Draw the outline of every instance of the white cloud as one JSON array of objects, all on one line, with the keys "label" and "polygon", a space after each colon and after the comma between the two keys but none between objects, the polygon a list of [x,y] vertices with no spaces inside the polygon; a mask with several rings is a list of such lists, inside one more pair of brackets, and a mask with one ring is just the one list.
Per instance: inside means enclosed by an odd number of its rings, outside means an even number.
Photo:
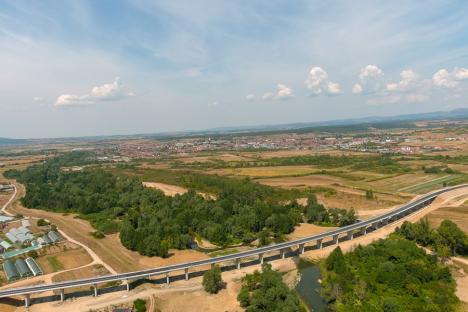
[{"label": "white cloud", "polygon": [[314,95],[326,94],[331,95],[335,95],[341,93],[340,84],[330,81],[328,77],[328,73],[320,67],[312,67],[309,73],[308,77],[305,81],[307,88],[311,90]]},{"label": "white cloud", "polygon": [[44,98],[40,97],[36,97],[38,96],[34,97],[33,96],[33,101],[36,102],[44,102]]},{"label": "white cloud", "polygon": [[212,102],[207,105],[210,107],[216,107],[220,104],[216,101]]},{"label": "white cloud", "polygon": [[262,97],[263,100],[271,100],[269,99],[276,100],[284,100],[289,99],[294,97],[294,94],[292,89],[284,84],[278,83],[277,86],[277,91],[276,93],[270,92],[266,92]]},{"label": "white cloud", "polygon": [[382,70],[378,66],[374,65],[367,65],[360,70],[359,78],[359,82],[354,85],[352,89],[353,93],[364,93],[369,94],[376,93],[382,90],[384,74]]},{"label": "white cloud", "polygon": [[432,78],[432,83],[433,81],[434,86],[438,87],[453,88],[459,85],[460,81],[468,79],[468,69],[464,68],[455,68],[451,73],[446,69],[441,69],[434,74]]},{"label": "white cloud", "polygon": [[352,88],[352,93],[358,94],[362,92],[362,86],[359,84],[354,84]]},{"label": "white cloud", "polygon": [[132,96],[135,94],[132,92],[127,92],[120,82],[120,78],[116,77],[112,83],[105,84],[100,86],[93,87],[90,93],[82,95],[77,95],[63,94],[58,97],[56,101],[55,106],[65,107],[74,106],[90,105],[100,101],[113,101],[123,99],[123,98]]},{"label": "white cloud", "polygon": [[420,83],[420,79],[418,74],[412,70],[408,69],[404,70],[400,73],[401,80],[399,82],[395,83],[390,83],[386,85],[386,90],[391,92],[395,92],[397,91],[401,92],[405,92],[413,90],[417,88],[419,88],[418,87]]},{"label": "white cloud", "polygon": [[246,96],[246,100],[249,101],[253,101],[255,99],[255,95],[253,94],[249,94]]}]

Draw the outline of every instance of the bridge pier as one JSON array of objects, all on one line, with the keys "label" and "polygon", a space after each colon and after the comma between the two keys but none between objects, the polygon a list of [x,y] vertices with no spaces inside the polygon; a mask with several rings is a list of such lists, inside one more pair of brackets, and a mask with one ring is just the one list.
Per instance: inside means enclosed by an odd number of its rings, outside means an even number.
[{"label": "bridge pier", "polygon": [[241,268],[241,259],[239,258],[238,257],[235,261],[236,267],[238,270]]},{"label": "bridge pier", "polygon": [[60,302],[64,302],[65,297],[64,290],[65,289],[60,289]]},{"label": "bridge pier", "polygon": [[317,249],[322,249],[323,245],[322,243],[323,239],[318,239],[317,242]]},{"label": "bridge pier", "polygon": [[348,240],[352,240],[354,238],[352,229],[351,231],[348,231],[347,234],[347,238]]},{"label": "bridge pier", "polygon": [[300,254],[304,254],[305,250],[305,244],[299,244],[299,252]]},{"label": "bridge pier", "polygon": [[264,254],[262,253],[258,255],[260,264],[263,264],[264,262]]},{"label": "bridge pier", "polygon": [[30,307],[30,299],[31,301],[30,296],[30,294],[26,294],[24,300],[25,306],[26,308]]},{"label": "bridge pier", "polygon": [[131,282],[128,278],[126,281],[126,288],[127,292],[130,291],[130,284]]},{"label": "bridge pier", "polygon": [[372,226],[376,231],[378,228],[379,222],[374,222],[372,225]]},{"label": "bridge pier", "polygon": [[99,296],[98,295],[98,288],[97,284],[93,284],[94,296],[95,297]]},{"label": "bridge pier", "polygon": [[166,273],[166,283],[168,286],[170,282],[170,278],[169,273]]},{"label": "bridge pier", "polygon": [[185,268],[185,280],[189,280],[189,269],[187,268]]},{"label": "bridge pier", "polygon": [[286,251],[285,249],[281,249],[280,252],[281,259],[285,259]]},{"label": "bridge pier", "polygon": [[333,244],[338,244],[338,239],[339,235],[337,234],[333,235],[332,238]]}]

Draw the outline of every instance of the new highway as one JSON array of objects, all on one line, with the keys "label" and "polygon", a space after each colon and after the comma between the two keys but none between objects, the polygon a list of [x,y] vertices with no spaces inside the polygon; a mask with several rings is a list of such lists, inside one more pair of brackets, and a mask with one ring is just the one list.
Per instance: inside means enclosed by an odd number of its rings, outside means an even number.
[{"label": "new highway", "polygon": [[0,298],[24,295],[26,307],[30,303],[29,294],[59,290],[63,301],[64,297],[64,289],[83,286],[94,286],[94,292],[97,296],[97,285],[110,282],[123,281],[127,283],[127,290],[129,282],[144,278],[149,278],[153,276],[165,275],[169,284],[169,273],[177,271],[184,271],[186,280],[189,278],[189,270],[192,268],[202,266],[228,262],[230,263],[235,262],[238,269],[242,259],[254,257],[258,257],[262,264],[264,254],[276,251],[280,251],[281,256],[284,257],[285,253],[293,247],[298,247],[298,252],[303,254],[305,245],[309,243],[316,243],[317,248],[322,248],[322,241],[326,238],[332,238],[332,243],[337,244],[339,236],[345,234],[348,239],[353,239],[355,233],[366,234],[367,229],[376,229],[382,226],[400,219],[429,205],[437,196],[446,192],[466,187],[468,187],[468,184],[440,189],[425,195],[394,210],[367,220],[358,222],[354,224],[319,234],[295,240],[257,248],[255,249],[208,259],[184,263],[138,271],[83,279],[24,287],[7,289],[0,291]]}]

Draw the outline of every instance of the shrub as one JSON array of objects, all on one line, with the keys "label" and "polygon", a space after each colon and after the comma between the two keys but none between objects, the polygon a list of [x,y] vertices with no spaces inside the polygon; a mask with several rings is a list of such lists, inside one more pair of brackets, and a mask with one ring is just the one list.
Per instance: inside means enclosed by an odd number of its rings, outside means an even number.
[{"label": "shrub", "polygon": [[204,273],[203,278],[202,284],[204,287],[205,291],[209,293],[214,294],[218,293],[221,289],[225,287],[225,283],[222,279],[220,266],[216,265],[211,269],[209,270]]}]

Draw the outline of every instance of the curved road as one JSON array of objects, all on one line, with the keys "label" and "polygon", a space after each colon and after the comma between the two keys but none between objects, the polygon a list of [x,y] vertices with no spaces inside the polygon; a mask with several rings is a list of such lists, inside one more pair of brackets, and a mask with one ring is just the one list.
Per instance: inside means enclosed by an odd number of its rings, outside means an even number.
[{"label": "curved road", "polygon": [[376,229],[383,225],[390,223],[427,206],[440,194],[457,189],[463,188],[468,186],[468,184],[444,188],[427,194],[401,207],[379,216],[347,226],[319,234],[295,240],[267,246],[261,247],[255,249],[209,259],[201,260],[138,271],[69,281],[47,284],[1,290],[0,293],[0,298],[21,295],[26,295],[26,305],[29,305],[29,294],[57,290],[62,291],[67,288],[93,285],[95,288],[95,295],[97,295],[97,284],[118,281],[128,281],[164,274],[167,276],[167,282],[169,282],[169,273],[175,271],[185,270],[187,280],[188,278],[188,270],[195,267],[214,264],[231,261],[235,261],[237,266],[239,267],[241,259],[254,256],[259,256],[260,262],[263,262],[263,256],[265,253],[279,250],[283,256],[288,248],[299,246],[299,252],[303,253],[305,244],[313,242],[317,242],[318,248],[322,248],[322,240],[328,237],[332,237],[334,243],[338,243],[338,236],[345,233],[349,239],[353,239],[353,234],[357,231],[365,234],[368,228]]}]

